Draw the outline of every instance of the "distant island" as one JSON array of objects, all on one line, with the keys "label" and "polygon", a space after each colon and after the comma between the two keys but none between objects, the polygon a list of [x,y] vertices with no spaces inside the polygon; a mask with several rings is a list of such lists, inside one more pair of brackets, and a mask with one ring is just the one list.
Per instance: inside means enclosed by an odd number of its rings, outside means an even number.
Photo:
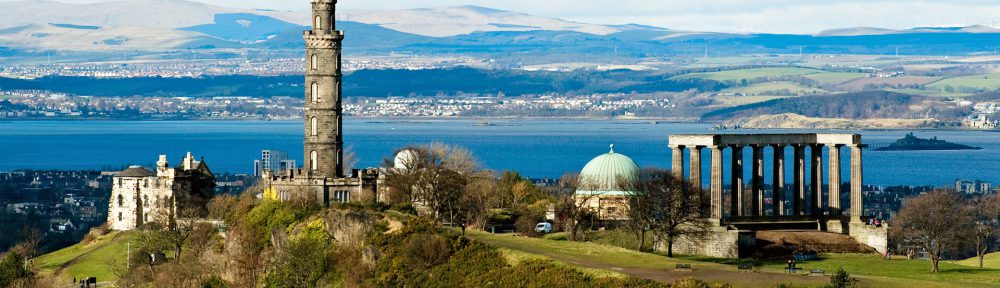
[{"label": "distant island", "polygon": [[874,149],[876,151],[910,151],[933,150],[980,150],[984,148],[953,143],[943,140],[938,139],[934,137],[930,139],[919,138],[910,133],[903,138],[887,146]]}]

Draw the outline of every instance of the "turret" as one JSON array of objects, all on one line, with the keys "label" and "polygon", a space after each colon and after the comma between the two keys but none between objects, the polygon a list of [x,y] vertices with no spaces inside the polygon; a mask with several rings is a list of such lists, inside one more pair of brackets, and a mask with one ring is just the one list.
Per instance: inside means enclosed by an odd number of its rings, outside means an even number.
[{"label": "turret", "polygon": [[329,34],[336,29],[335,26],[335,6],[337,2],[336,0],[312,0],[313,10],[312,8],[313,13],[312,17],[313,21],[313,31],[317,34]]}]

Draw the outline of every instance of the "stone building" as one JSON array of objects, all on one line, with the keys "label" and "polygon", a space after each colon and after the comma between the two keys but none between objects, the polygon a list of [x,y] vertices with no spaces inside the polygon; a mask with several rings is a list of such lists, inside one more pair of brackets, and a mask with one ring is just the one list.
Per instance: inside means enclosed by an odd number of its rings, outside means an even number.
[{"label": "stone building", "polygon": [[375,200],[379,173],[377,169],[345,171],[343,134],[342,79],[341,61],[343,32],[336,30],[335,13],[336,0],[312,0],[312,29],[304,32],[306,47],[305,136],[303,148],[304,167],[280,172],[264,171],[262,178],[265,184],[264,198],[286,201],[298,197],[309,197],[326,206],[340,202]]},{"label": "stone building", "polygon": [[640,169],[632,159],[614,151],[614,145],[611,145],[611,151],[596,157],[586,164],[579,176],[575,197],[579,206],[595,213],[600,220],[626,220],[628,216],[628,191],[623,191],[623,182],[634,181],[639,178]]},{"label": "stone building", "polygon": [[206,204],[215,189],[215,178],[205,162],[196,160],[189,152],[178,167],[170,167],[166,155],[161,155],[154,172],[140,166],[132,166],[114,176],[112,187],[112,193],[109,203],[108,224],[111,229],[121,231],[131,230],[152,222],[171,227],[180,214],[192,213],[186,217],[199,216],[204,213]]}]

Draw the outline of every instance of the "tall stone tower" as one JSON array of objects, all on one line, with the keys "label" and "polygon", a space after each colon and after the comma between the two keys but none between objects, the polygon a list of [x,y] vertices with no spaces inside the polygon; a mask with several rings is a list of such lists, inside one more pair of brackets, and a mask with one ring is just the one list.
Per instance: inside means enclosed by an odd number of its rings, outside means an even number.
[{"label": "tall stone tower", "polygon": [[335,6],[338,0],[311,0],[313,29],[303,32],[307,50],[305,116],[304,169],[311,178],[339,178],[344,176],[343,159],[342,114],[341,92],[342,88],[341,56],[343,33],[335,29]]}]

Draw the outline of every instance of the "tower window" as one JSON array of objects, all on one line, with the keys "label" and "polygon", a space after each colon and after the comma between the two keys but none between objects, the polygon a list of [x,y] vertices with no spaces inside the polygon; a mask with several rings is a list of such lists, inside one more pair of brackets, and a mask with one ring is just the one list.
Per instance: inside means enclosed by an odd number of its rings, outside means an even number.
[{"label": "tower window", "polygon": [[312,136],[318,136],[318,122],[317,117],[312,117],[311,120],[310,132]]},{"label": "tower window", "polygon": [[321,16],[317,16],[319,15],[315,16],[314,24],[314,28],[317,30],[321,30],[323,29],[322,24],[322,20]]},{"label": "tower window", "polygon": [[318,170],[318,152],[316,151],[312,151],[310,157],[310,169],[313,170]]},{"label": "tower window", "polygon": [[313,70],[317,70],[318,68],[318,55],[312,55],[311,60],[311,69]]},{"label": "tower window", "polygon": [[120,195],[119,193],[118,198],[118,206],[120,207],[124,207],[124,202],[123,195]]},{"label": "tower window", "polygon": [[119,212],[118,215],[118,221],[122,221],[123,220],[123,216],[121,212]]},{"label": "tower window", "polygon": [[318,84],[319,83],[313,83],[311,87],[312,87],[312,93],[311,91],[312,97],[312,102],[319,102],[320,92],[320,88]]}]

